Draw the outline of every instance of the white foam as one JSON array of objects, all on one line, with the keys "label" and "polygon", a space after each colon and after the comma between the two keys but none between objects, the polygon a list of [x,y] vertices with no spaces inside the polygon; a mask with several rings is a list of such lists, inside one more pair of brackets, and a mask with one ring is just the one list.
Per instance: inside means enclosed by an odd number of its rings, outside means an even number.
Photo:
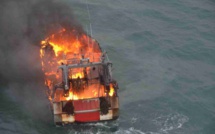
[{"label": "white foam", "polygon": [[128,130],[120,129],[116,132],[114,133],[117,134],[146,134],[140,130],[136,129],[132,127],[131,126]]},{"label": "white foam", "polygon": [[189,121],[189,118],[186,116],[182,114],[176,113],[174,114],[162,115],[158,117],[154,120],[153,120],[156,125],[161,127],[159,131],[161,133],[170,133],[168,132],[176,129],[182,128],[183,124]]}]

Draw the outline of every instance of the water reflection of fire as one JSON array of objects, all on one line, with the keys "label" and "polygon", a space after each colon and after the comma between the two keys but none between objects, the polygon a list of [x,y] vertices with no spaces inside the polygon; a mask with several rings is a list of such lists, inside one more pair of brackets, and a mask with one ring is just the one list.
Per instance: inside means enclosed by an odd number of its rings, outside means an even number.
[{"label": "water reflection of fire", "polygon": [[[52,92],[53,86],[58,83],[62,82],[62,77],[60,73],[56,71],[58,66],[65,64],[78,64],[78,62],[82,58],[88,58],[90,62],[99,62],[102,55],[102,53],[99,45],[98,42],[87,35],[82,33],[78,33],[78,32],[74,30],[68,31],[64,29],[57,34],[53,34],[43,41],[41,41],[41,45],[40,55],[42,60],[41,65],[42,63],[42,69],[45,75],[45,83],[49,88],[50,92]],[[70,86],[69,92],[67,97],[66,97],[60,93],[62,95],[60,96],[55,96],[55,99],[62,101],[65,100],[75,100],[89,98],[105,96],[106,94],[104,85],[98,84],[87,83],[88,85],[87,87],[83,87],[85,91],[79,92],[74,92]],[[70,78],[84,80],[85,76],[84,72],[89,73],[90,73],[91,69],[86,67],[84,71],[82,67],[77,69],[73,69],[72,73],[68,71],[68,78]],[[108,92],[109,96],[113,96],[114,92],[114,89],[112,84],[110,84],[110,91]],[[44,51],[44,49],[50,51]]]}]

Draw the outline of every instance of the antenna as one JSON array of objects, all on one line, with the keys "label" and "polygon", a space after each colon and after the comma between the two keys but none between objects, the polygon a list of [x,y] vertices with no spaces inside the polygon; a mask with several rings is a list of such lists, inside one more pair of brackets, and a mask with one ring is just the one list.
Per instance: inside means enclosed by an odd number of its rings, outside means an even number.
[{"label": "antenna", "polygon": [[93,37],[92,32],[92,26],[90,22],[90,27],[91,37]]},{"label": "antenna", "polygon": [[[93,36],[92,31],[91,19],[90,12],[88,4],[88,0],[86,0],[87,10],[90,24],[90,29],[91,43],[92,48],[94,51],[93,38],[92,40]],[[89,38],[88,37],[88,39],[89,39]],[[89,42],[90,44],[90,41]]]},{"label": "antenna", "polygon": [[86,0],[87,8],[89,20],[90,22],[90,15],[88,3],[88,0]]},{"label": "antenna", "polygon": [[92,32],[92,31],[91,18],[88,4],[88,0],[86,0],[87,8],[88,14],[90,25],[90,29],[91,37],[93,37]]},{"label": "antenna", "polygon": [[[87,35],[87,39],[88,49],[89,47],[89,36]],[[88,33],[88,27],[86,26],[87,33]]]}]

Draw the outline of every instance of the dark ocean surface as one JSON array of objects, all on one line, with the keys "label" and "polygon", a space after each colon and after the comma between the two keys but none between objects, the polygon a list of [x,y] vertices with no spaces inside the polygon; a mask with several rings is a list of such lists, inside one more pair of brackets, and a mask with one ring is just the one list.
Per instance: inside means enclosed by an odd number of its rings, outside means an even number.
[{"label": "dark ocean surface", "polygon": [[[215,0],[88,0],[88,4],[90,15],[90,20],[89,19],[86,0],[61,0],[72,8],[76,18],[88,33],[90,24],[92,25],[92,35],[100,44],[102,48],[108,52],[109,57],[114,65],[114,77],[118,81],[120,88],[119,92],[120,102],[120,116],[118,120],[110,122],[89,123],[85,124],[62,127],[56,127],[53,123],[52,116],[48,106],[48,102],[43,95],[43,80],[37,80],[38,85],[31,81],[27,84],[20,86],[19,81],[5,84],[3,77],[1,80],[0,93],[0,134],[95,134],[93,133],[102,134],[110,133],[119,134],[215,134]],[[1,64],[5,62],[16,62],[9,65],[16,65],[18,61],[5,61],[3,49],[0,54]],[[6,12],[5,14],[10,18],[17,18]],[[22,72],[25,68],[14,67]],[[4,33],[1,32],[1,39],[5,38]],[[1,75],[5,72],[12,70],[1,70]],[[21,79],[25,76],[13,76]],[[34,55],[39,55],[38,48]]]}]

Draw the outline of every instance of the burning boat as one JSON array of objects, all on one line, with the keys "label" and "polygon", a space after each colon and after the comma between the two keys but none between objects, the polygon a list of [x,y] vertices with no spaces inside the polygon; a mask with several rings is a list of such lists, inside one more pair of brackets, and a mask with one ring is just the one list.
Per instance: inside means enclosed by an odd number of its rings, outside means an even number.
[{"label": "burning boat", "polygon": [[109,60],[106,52],[102,51],[98,42],[94,39],[88,35],[84,33],[80,33],[75,30],[68,30],[64,29],[57,33],[52,35],[47,38],[41,42],[41,46],[40,53],[42,64],[42,69],[45,75],[45,85],[48,87],[46,92],[49,99],[54,118],[55,125],[59,125],[66,124],[77,122],[92,122],[109,120],[113,120],[118,118],[119,114],[119,104],[117,90],[118,90],[118,86],[117,82],[113,79],[112,74],[112,64]]}]

